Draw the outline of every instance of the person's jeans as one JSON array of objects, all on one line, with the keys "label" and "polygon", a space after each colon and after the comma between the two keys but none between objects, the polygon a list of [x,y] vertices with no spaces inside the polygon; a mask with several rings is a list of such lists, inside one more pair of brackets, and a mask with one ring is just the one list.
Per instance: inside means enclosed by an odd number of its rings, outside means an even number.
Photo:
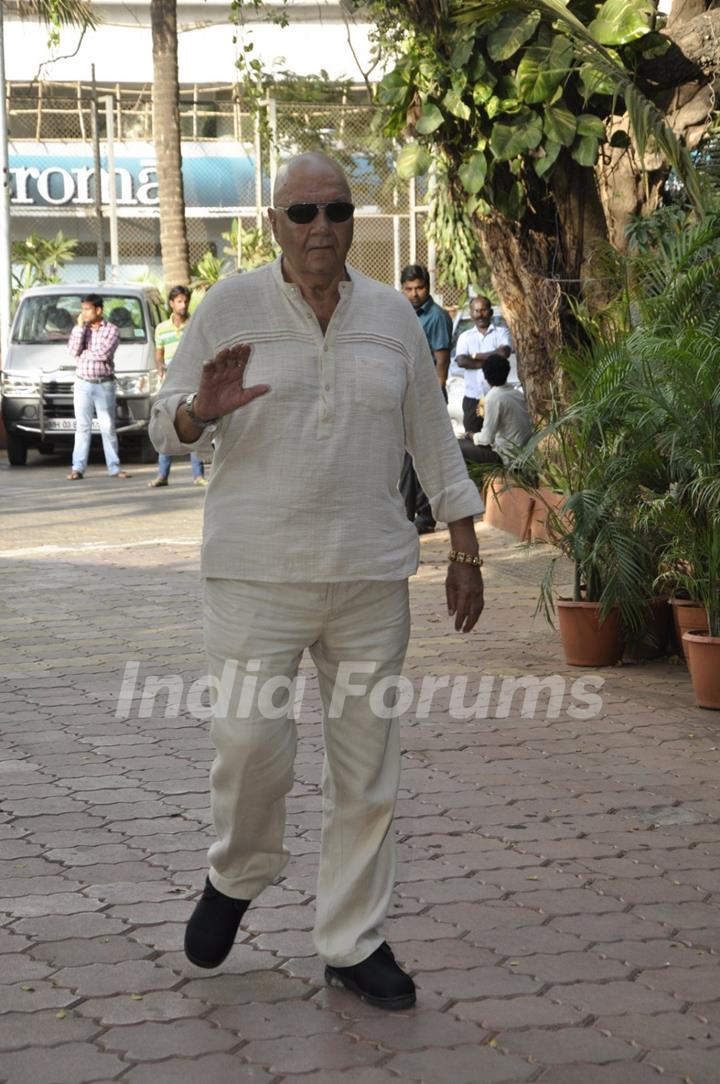
[{"label": "person's jeans", "polygon": [[[173,457],[162,453],[158,456],[158,472],[160,477],[167,478],[170,472]],[[204,467],[203,460],[195,453],[191,451],[190,456],[193,479],[204,476]]]},{"label": "person's jeans", "polygon": [[114,379],[96,384],[76,377],[73,392],[76,428],[72,459],[72,469],[80,473],[86,471],[92,432],[92,417],[96,413],[99,423],[105,460],[109,474],[114,475],[120,471],[120,463],[115,425],[116,385]]}]

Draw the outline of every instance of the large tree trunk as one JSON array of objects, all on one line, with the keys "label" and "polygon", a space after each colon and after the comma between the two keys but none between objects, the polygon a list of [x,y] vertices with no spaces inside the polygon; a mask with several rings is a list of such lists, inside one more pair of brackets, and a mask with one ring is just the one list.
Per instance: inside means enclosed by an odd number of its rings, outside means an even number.
[{"label": "large tree trunk", "polygon": [[[690,150],[698,146],[710,123],[715,106],[715,92],[712,82],[720,64],[720,10],[713,8],[714,0],[674,0],[663,35],[672,43],[661,55],[640,62],[638,73],[646,93],[664,113],[679,140]],[[626,228],[633,216],[650,214],[658,206],[669,168],[663,157],[650,147],[642,162],[634,147],[616,148],[607,143],[602,149],[595,171],[611,243],[622,252],[627,246]],[[614,118],[609,128],[609,136],[618,131],[629,133],[629,120],[626,116]]]},{"label": "large tree trunk", "polygon": [[177,23],[176,0],[151,0],[151,13],[154,77],[153,100],[153,136],[156,153],[160,219],[160,236],[164,278],[167,289],[177,285],[187,285],[189,278],[189,257],[185,216],[185,208],[181,164],[182,160],[179,119],[179,97],[177,47]]},{"label": "large tree trunk", "polygon": [[592,310],[601,307],[607,299],[602,277],[598,275],[596,255],[598,247],[607,243],[605,220],[592,173],[580,167],[567,156],[552,182],[553,216],[542,229],[530,229],[525,225],[511,223],[498,214],[478,220],[480,242],[511,333],[518,360],[518,370],[532,415],[538,420],[547,419],[554,397],[562,399],[561,372],[557,364],[557,354],[563,345],[577,338],[578,327],[568,300],[582,298]]},{"label": "large tree trunk", "polygon": [[518,362],[518,370],[532,414],[539,418],[547,417],[554,392],[558,393],[556,355],[563,342],[562,295],[560,284],[552,275],[555,247],[543,233],[526,231],[499,215],[495,214],[479,221],[479,234],[484,256],[491,270],[493,284],[501,300],[504,316],[509,326]]}]

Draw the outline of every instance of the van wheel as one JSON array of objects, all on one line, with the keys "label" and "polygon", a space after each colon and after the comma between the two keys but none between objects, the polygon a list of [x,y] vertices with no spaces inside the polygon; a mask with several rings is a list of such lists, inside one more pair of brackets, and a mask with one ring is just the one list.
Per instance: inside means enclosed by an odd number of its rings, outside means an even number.
[{"label": "van wheel", "polygon": [[25,465],[27,461],[28,447],[24,439],[13,432],[7,433],[7,454],[10,465],[15,466],[21,466]]}]

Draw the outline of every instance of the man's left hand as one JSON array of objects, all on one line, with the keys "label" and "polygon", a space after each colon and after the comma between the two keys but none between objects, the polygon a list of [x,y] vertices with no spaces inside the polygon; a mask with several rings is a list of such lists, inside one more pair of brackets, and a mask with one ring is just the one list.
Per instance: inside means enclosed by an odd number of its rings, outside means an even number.
[{"label": "man's left hand", "polygon": [[474,628],[482,612],[484,605],[483,583],[480,568],[459,562],[450,562],[446,580],[446,596],[449,615],[455,617],[454,630],[466,633]]}]

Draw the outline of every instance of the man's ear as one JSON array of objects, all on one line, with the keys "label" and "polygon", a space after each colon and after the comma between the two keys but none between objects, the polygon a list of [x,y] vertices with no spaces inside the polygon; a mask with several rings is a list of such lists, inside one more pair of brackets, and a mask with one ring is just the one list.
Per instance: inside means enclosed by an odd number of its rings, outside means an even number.
[{"label": "man's ear", "polygon": [[276,213],[274,209],[269,207],[267,210],[268,217],[273,235],[273,236],[277,241],[276,230]]}]

